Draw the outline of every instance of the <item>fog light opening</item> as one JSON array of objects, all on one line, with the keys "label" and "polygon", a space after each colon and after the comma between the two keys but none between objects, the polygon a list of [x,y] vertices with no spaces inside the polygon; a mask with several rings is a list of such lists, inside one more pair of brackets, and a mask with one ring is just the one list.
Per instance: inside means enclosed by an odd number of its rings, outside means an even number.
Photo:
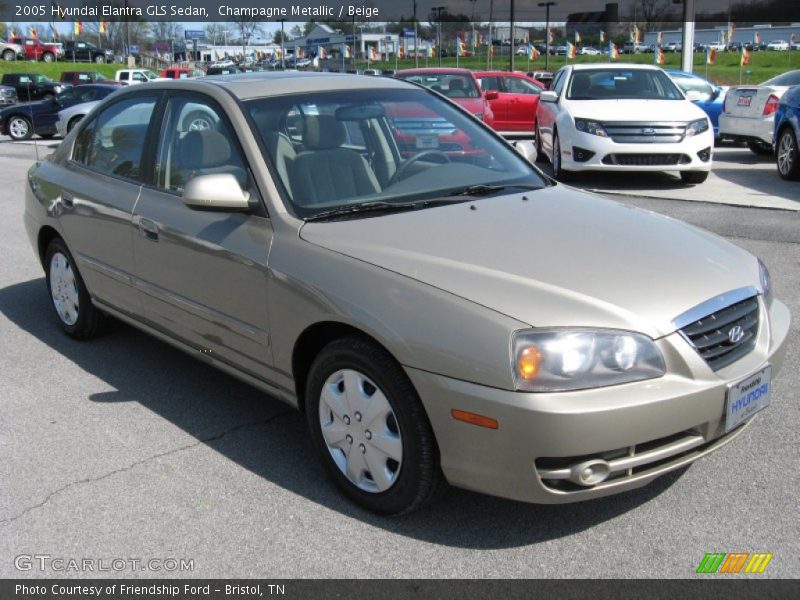
[{"label": "fog light opening", "polygon": [[599,459],[579,463],[571,468],[571,475],[570,479],[575,483],[582,486],[589,487],[596,485],[606,480],[611,473],[609,464],[606,461]]}]

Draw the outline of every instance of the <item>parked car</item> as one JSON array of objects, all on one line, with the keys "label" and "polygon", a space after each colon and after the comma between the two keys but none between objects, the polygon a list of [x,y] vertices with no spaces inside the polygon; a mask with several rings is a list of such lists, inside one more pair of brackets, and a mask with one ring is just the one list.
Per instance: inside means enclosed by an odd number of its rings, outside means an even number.
[{"label": "parked car", "polygon": [[674,41],[672,41],[663,45],[662,48],[665,52],[673,52],[673,53],[682,51],[682,43]]},{"label": "parked car", "polygon": [[114,51],[111,49],[98,47],[89,42],[81,40],[69,40],[64,42],[63,53],[64,51],[64,59],[73,62],[91,62],[99,64],[114,62]]},{"label": "parked car", "polygon": [[649,46],[642,43],[637,43],[629,42],[624,44],[622,51],[623,54],[644,53],[649,50]]},{"label": "parked car", "polygon": [[229,75],[242,73],[242,70],[238,66],[233,65],[229,66],[212,66],[207,68],[206,73],[207,76],[218,75]]},{"label": "parked car", "polygon": [[[97,107],[47,159],[33,165],[25,178],[25,228],[43,269],[54,322],[72,338],[92,338],[111,314],[304,411],[316,453],[335,484],[358,505],[382,514],[406,513],[432,500],[445,483],[522,501],[557,503],[591,499],[638,488],[735,440],[770,402],[773,382],[784,361],[790,324],[789,309],[775,296],[766,267],[749,252],[695,227],[551,182],[497,135],[433,91],[392,78],[303,73],[289,77],[267,73],[247,77],[203,78],[188,86],[172,81],[123,89]],[[466,137],[479,153],[449,161],[424,146],[400,162],[389,114],[398,109],[431,111]],[[185,115],[201,107],[218,115],[214,129],[184,131]]]},{"label": "parked car", "polygon": [[581,55],[597,56],[601,55],[601,51],[596,48],[589,46],[584,46],[579,49],[578,53]]},{"label": "parked car", "polygon": [[620,171],[678,171],[683,182],[697,184],[705,181],[711,168],[714,136],[708,116],[698,107],[689,101],[664,71],[654,65],[606,63],[567,65],[557,73],[551,90],[541,94],[536,117],[536,137],[539,153],[551,160],[556,179],[567,180],[577,171],[597,170]]},{"label": "parked car", "polygon": [[199,77],[205,74],[201,71],[185,67],[167,67],[161,70],[160,77],[170,79],[183,79]]},{"label": "parked car", "polygon": [[773,40],[766,45],[766,50],[779,51],[790,51],[790,46],[788,42],[784,40]]},{"label": "parked car", "polygon": [[535,80],[521,73],[502,71],[480,71],[475,73],[481,89],[485,92],[493,91],[497,93],[495,97],[489,101],[494,117],[493,128],[506,138],[515,139],[534,139],[534,122],[540,93],[544,90],[544,86]]},{"label": "parked car", "polygon": [[446,68],[421,68],[402,70],[398,71],[394,77],[424,86],[446,96],[476,117],[491,126],[493,126],[494,116],[489,102],[497,97],[495,92],[482,92],[474,73],[468,69]]},{"label": "parked car", "polygon": [[96,106],[101,102],[99,100],[86,102],[70,106],[59,111],[55,127],[59,136],[64,137],[73,130],[75,126]]},{"label": "parked car", "polygon": [[685,94],[687,98],[703,109],[710,119],[713,129],[716,143],[720,140],[719,129],[719,116],[722,110],[728,86],[718,86],[693,73],[670,69],[665,71]]},{"label": "parked car", "polygon": [[34,73],[4,73],[0,82],[2,85],[14,88],[20,101],[25,102],[52,98],[57,94],[72,86],[70,84],[55,82],[42,74]]},{"label": "parked car", "polygon": [[789,180],[795,180],[800,179],[800,148],[797,143],[800,138],[800,84],[787,90],[782,96],[775,114],[775,127],[774,131],[776,163],[780,177]]},{"label": "parked car", "polygon": [[56,123],[59,111],[70,106],[91,101],[101,100],[120,88],[115,85],[93,84],[68,89],[54,97],[44,100],[16,105],[0,111],[0,134],[9,136],[15,141],[30,139],[35,134],[45,138],[50,138],[57,133]]},{"label": "parked car", "polygon": [[0,106],[8,106],[16,104],[18,100],[17,94],[15,88],[5,85],[0,85]]},{"label": "parked car", "polygon": [[774,77],[758,85],[743,85],[731,87],[726,94],[723,110],[719,117],[720,135],[737,141],[746,142],[752,152],[762,155],[770,155],[773,151],[774,117],[781,97],[791,86],[800,85],[800,70],[793,70]]},{"label": "parked car", "polygon": [[4,41],[0,40],[0,58],[6,61],[12,61],[25,58],[23,46],[15,44],[8,43]]},{"label": "parked car", "polygon": [[63,83],[68,83],[74,86],[78,86],[99,83],[110,85],[121,85],[120,83],[114,80],[107,79],[104,75],[96,71],[63,71],[60,76],[60,81]]},{"label": "parked car", "polygon": [[124,69],[116,71],[115,80],[123,85],[134,85],[159,80],[159,76],[151,70],[147,69]]},{"label": "parked car", "polygon": [[9,44],[23,48],[24,59],[29,60],[49,62],[62,58],[63,54],[63,50],[52,44],[43,44],[37,39],[17,36],[13,37],[8,40]]},{"label": "parked car", "polygon": [[528,76],[534,79],[538,82],[543,86],[545,90],[550,89],[550,87],[554,77],[554,73],[547,71],[532,71],[527,73]]}]

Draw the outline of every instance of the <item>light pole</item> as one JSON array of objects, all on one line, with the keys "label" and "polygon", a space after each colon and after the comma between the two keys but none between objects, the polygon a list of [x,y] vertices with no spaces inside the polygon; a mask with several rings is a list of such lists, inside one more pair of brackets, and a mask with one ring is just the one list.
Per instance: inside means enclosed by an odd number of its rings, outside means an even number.
[{"label": "light pole", "polygon": [[[286,18],[278,19],[281,24],[281,70],[285,70],[285,46],[284,25]],[[295,52],[295,69],[296,67],[296,61],[297,57]]]},{"label": "light pole", "polygon": [[546,8],[546,26],[545,35],[546,39],[545,66],[545,70],[548,70],[549,64],[550,35],[549,26],[549,17],[550,7],[557,3],[553,1],[547,1],[545,2],[539,2],[537,6]]},{"label": "light pole", "polygon": [[440,6],[436,7],[432,7],[432,11],[436,13],[437,27],[437,44],[438,66],[441,67],[441,35],[442,31],[441,22],[441,15],[448,8],[445,6]]},{"label": "light pole", "polygon": [[513,72],[515,65],[515,4],[514,0],[510,0],[510,71]]},{"label": "light pole", "polygon": [[415,66],[417,68],[419,68],[419,38],[418,34],[417,11],[417,0],[413,0],[413,10],[414,32],[414,44]]}]

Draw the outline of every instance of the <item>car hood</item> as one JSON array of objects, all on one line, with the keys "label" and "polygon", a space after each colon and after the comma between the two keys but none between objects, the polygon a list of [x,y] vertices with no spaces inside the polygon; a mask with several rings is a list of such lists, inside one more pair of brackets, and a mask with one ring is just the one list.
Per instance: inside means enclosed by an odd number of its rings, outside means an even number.
[{"label": "car hood", "polygon": [[634,208],[559,185],[528,193],[528,201],[516,194],[421,210],[353,220],[305,223],[300,232],[301,238],[313,244],[407,276],[469,300],[533,326],[585,326],[636,330],[656,338],[674,332],[674,318],[707,300],[734,289],[754,285],[759,281],[757,260],[747,252],[714,235],[659,214]]},{"label": "car hood", "polygon": [[622,99],[618,100],[569,100],[569,111],[572,116],[578,118],[587,118],[602,121],[687,121],[704,117],[704,113],[689,100],[643,100]]}]

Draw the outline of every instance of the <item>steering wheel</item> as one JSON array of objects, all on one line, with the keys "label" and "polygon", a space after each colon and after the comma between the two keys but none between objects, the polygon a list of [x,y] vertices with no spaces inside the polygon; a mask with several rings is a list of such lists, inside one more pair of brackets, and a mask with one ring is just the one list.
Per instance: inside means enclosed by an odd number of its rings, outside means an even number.
[{"label": "steering wheel", "polygon": [[388,185],[391,185],[402,179],[402,174],[412,165],[425,158],[435,157],[441,159],[440,161],[433,161],[442,164],[450,163],[451,162],[449,158],[445,153],[438,150],[426,150],[419,153],[402,163],[391,178]]}]

